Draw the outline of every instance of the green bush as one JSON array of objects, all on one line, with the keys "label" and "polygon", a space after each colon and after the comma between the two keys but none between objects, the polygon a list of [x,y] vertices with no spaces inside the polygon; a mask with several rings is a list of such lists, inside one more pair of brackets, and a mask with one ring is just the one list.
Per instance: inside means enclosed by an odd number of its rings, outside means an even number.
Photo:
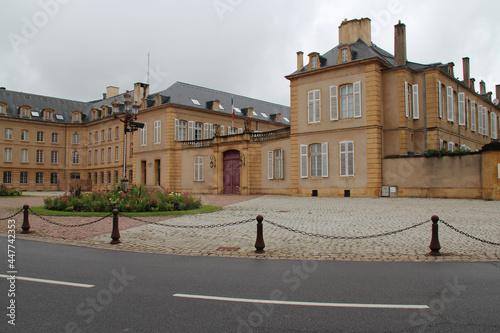
[{"label": "green bush", "polygon": [[187,193],[183,194],[177,193],[149,192],[141,186],[138,187],[131,185],[128,192],[123,192],[118,186],[111,191],[96,192],[81,194],[81,192],[73,189],[67,194],[57,197],[48,197],[44,199],[44,204],[46,209],[62,211],[89,212],[110,212],[115,208],[122,212],[146,212],[150,211],[155,212],[161,211],[190,210],[201,208],[201,203],[199,199],[192,196]]},{"label": "green bush", "polygon": [[427,150],[424,154],[424,156],[429,157],[454,156],[457,155],[464,155],[473,153],[469,150],[465,149],[457,149],[453,151],[443,148],[441,149],[431,149]]},{"label": "green bush", "polygon": [[21,192],[23,191],[10,188],[8,188],[6,184],[0,184],[0,196],[19,196],[23,193]]}]

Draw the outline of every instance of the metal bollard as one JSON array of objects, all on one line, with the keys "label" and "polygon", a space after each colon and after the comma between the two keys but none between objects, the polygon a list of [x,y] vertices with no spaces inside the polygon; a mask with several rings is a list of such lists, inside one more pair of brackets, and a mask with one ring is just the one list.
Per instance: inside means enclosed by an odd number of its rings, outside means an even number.
[{"label": "metal bollard", "polygon": [[265,253],[264,249],[265,245],[263,237],[263,226],[262,222],[263,220],[263,216],[259,214],[256,218],[257,222],[258,222],[257,227],[257,235],[255,245],[254,245],[256,249],[253,253]]},{"label": "metal bollard", "polygon": [[25,234],[26,234],[30,233],[29,212],[29,205],[25,205],[23,206],[24,212],[22,228],[23,231],[20,233]]},{"label": "metal bollard", "polygon": [[434,214],[431,218],[432,222],[433,222],[432,227],[432,235],[431,242],[429,247],[431,251],[428,255],[438,256],[443,255],[439,252],[441,248],[439,240],[438,229],[438,225],[439,217],[435,215]]},{"label": "metal bollard", "polygon": [[119,230],[118,219],[118,215],[119,211],[117,209],[113,209],[112,214],[113,212],[113,221],[112,232],[111,236],[112,240],[110,243],[111,244],[118,244],[122,242],[119,240],[120,236]]}]

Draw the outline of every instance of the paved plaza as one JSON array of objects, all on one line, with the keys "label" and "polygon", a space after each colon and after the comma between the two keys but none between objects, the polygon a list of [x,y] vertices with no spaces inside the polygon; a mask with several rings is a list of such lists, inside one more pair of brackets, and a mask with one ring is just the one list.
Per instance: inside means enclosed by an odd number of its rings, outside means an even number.
[{"label": "paved plaza", "polygon": [[[130,251],[192,255],[273,258],[382,261],[500,261],[500,246],[484,243],[465,236],[440,223],[439,234],[443,257],[428,256],[431,237],[431,222],[394,234],[380,237],[361,239],[334,239],[310,236],[290,231],[270,224],[272,222],[307,233],[329,236],[361,236],[385,233],[405,228],[429,220],[433,214],[457,228],[475,237],[496,243],[500,242],[500,207],[499,202],[476,200],[406,198],[343,198],[321,197],[257,196],[243,197],[222,195],[218,196],[202,196],[202,201],[219,202],[221,206],[232,201],[237,203],[230,204],[215,212],[164,219],[157,218],[154,223],[183,226],[193,225],[214,225],[253,219],[249,222],[230,226],[195,229],[178,228],[142,223],[135,220],[133,225],[128,225],[127,217],[120,217],[120,225],[127,225],[127,230],[121,230],[121,244],[110,245],[109,221],[105,223],[109,231],[95,236],[76,240],[24,235],[19,237],[94,247]],[[256,224],[256,215],[263,215],[265,254],[255,254]],[[217,250],[221,247],[234,248],[230,251]]]}]

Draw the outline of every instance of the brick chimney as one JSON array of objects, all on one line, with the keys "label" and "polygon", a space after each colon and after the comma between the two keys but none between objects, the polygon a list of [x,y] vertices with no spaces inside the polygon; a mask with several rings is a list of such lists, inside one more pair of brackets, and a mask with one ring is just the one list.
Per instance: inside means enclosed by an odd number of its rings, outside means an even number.
[{"label": "brick chimney", "polygon": [[302,51],[298,51],[297,54],[297,71],[300,71],[303,67],[304,66],[303,63],[303,53]]},{"label": "brick chimney", "polygon": [[116,96],[119,94],[119,87],[112,86],[108,86],[106,89],[105,99],[110,98]]},{"label": "brick chimney", "polygon": [[470,60],[468,57],[464,57],[463,60],[463,80],[464,84],[470,88]]},{"label": "brick chimney", "polygon": [[371,38],[371,20],[368,18],[364,18],[360,19],[355,19],[348,21],[346,18],[339,27],[339,44],[346,44],[353,43],[360,39],[370,46],[372,45]]},{"label": "brick chimney", "polygon": [[480,94],[486,94],[486,85],[484,81],[482,79],[480,82]]},{"label": "brick chimney", "polygon": [[500,100],[500,84],[498,84],[495,86],[496,90],[496,99],[499,100]]},{"label": "brick chimney", "polygon": [[139,82],[134,84],[134,89],[133,102],[138,105],[140,105],[142,101],[142,99],[146,98],[149,94],[149,84]]},{"label": "brick chimney", "polygon": [[406,26],[400,22],[395,26],[394,53],[394,58],[395,66],[405,66],[407,61],[406,46]]},{"label": "brick chimney", "polygon": [[472,78],[470,79],[470,83],[469,87],[475,92],[475,78]]}]

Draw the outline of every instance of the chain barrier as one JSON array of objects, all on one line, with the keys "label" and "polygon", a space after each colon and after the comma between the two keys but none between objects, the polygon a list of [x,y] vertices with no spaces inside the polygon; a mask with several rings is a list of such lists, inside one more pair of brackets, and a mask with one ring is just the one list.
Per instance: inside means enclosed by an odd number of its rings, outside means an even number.
[{"label": "chain barrier", "polygon": [[29,210],[31,213],[44,221],[49,223],[55,225],[63,227],[81,227],[90,225],[101,221],[113,215],[111,214],[109,214],[98,219],[94,221],[84,223],[76,225],[66,224],[61,223],[52,221],[46,218],[42,215],[37,214],[37,213],[30,209]]},{"label": "chain barrier", "polygon": [[479,238],[471,235],[465,232],[454,227],[443,220],[438,221],[442,223],[451,229],[465,236],[478,241],[492,245],[500,246],[500,243],[497,243]]},{"label": "chain barrier", "polygon": [[363,239],[379,237],[391,235],[403,232],[422,225],[431,221],[429,220],[401,229],[393,231],[382,233],[370,235],[356,236],[337,236],[317,234],[303,231],[299,230],[289,227],[267,220],[266,222],[276,227],[307,236],[316,237],[327,239],[339,239],[344,240]]},{"label": "chain barrier", "polygon": [[23,211],[24,208],[21,208],[19,211],[12,215],[8,217],[4,218],[0,218],[0,220],[8,220],[14,217]]},{"label": "chain barrier", "polygon": [[209,228],[224,227],[238,225],[248,223],[256,220],[253,218],[251,219],[234,222],[223,223],[211,225],[174,225],[148,221],[144,220],[128,215],[127,215],[120,213],[119,215],[129,218],[143,223],[156,225],[166,227],[178,228],[193,229],[200,229]]}]

